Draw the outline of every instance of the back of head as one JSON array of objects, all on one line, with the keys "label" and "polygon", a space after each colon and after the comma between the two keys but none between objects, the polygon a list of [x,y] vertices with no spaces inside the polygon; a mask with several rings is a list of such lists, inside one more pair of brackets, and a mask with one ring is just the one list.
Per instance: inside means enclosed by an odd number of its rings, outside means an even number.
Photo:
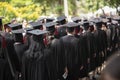
[{"label": "back of head", "polygon": [[14,40],[15,42],[19,42],[23,43],[23,35],[21,34],[15,34],[14,36]]}]

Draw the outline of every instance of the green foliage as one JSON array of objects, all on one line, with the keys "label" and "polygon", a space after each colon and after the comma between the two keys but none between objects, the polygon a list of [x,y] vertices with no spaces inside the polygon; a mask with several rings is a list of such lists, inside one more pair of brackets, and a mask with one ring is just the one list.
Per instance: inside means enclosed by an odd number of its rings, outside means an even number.
[{"label": "green foliage", "polygon": [[[43,14],[44,12],[46,16],[47,14],[46,12],[48,11],[48,15],[49,13],[53,12],[52,13],[60,15],[63,14],[64,9],[63,0],[33,0],[34,3],[38,3],[42,5],[44,7]],[[47,6],[47,10],[46,8]]]},{"label": "green foliage", "polygon": [[[0,16],[5,16],[4,23],[5,21],[5,23],[10,21],[10,20],[14,18],[18,18],[30,20],[36,20],[39,16],[44,15],[56,14],[57,15],[63,15],[64,11],[64,5],[63,1],[65,0],[0,0]],[[93,12],[99,9],[100,8],[104,7],[106,5],[110,5],[108,6],[115,7],[117,9],[120,5],[120,0],[68,0],[68,4],[69,14],[75,16],[79,14],[84,13]],[[117,10],[118,12],[119,14],[120,12],[118,10]]]},{"label": "green foliage", "polygon": [[120,16],[120,10],[118,10],[118,7],[120,7],[120,0],[107,0],[108,5],[117,9],[118,16],[119,14]]},{"label": "green foliage", "polygon": [[17,18],[31,20],[36,20],[41,14],[42,16],[42,11],[43,7],[39,5],[32,4],[27,6],[21,7],[15,7],[6,2],[0,2],[1,7],[0,8],[0,16],[4,16],[6,18],[3,20],[6,24],[6,22],[10,22],[10,20],[14,19],[12,18]]},{"label": "green foliage", "polygon": [[106,0],[109,5],[109,6],[114,7],[116,7],[120,6],[120,0]]}]

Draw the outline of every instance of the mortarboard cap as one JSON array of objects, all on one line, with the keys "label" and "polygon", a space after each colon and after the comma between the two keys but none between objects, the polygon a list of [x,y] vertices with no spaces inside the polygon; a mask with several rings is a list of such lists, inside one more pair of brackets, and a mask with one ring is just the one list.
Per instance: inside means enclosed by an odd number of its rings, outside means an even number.
[{"label": "mortarboard cap", "polygon": [[33,28],[24,28],[25,31],[29,31],[34,29]]},{"label": "mortarboard cap", "polygon": [[52,22],[56,19],[52,18],[46,18],[46,23],[51,22]]},{"label": "mortarboard cap", "polygon": [[44,23],[46,18],[42,17],[41,17],[36,21]]},{"label": "mortarboard cap", "polygon": [[79,23],[71,22],[68,23],[64,25],[69,28],[76,27],[80,25]]},{"label": "mortarboard cap", "polygon": [[21,29],[22,28],[22,24],[18,23],[14,23],[16,24],[9,24],[8,26],[13,30]]},{"label": "mortarboard cap", "polygon": [[118,24],[118,21],[114,20],[112,20],[112,24]]},{"label": "mortarboard cap", "polygon": [[50,31],[50,33],[54,33],[55,29],[55,25],[58,24],[54,22],[50,22],[45,24],[47,32],[48,31]]},{"label": "mortarboard cap", "polygon": [[117,17],[113,17],[113,20],[120,22],[120,16],[115,16]]},{"label": "mortarboard cap", "polygon": [[103,23],[101,19],[100,18],[96,18],[95,20],[94,18],[94,22],[96,26],[96,27],[101,28],[102,27],[102,23]]},{"label": "mortarboard cap", "polygon": [[28,31],[28,33],[29,33],[36,36],[42,35],[48,33],[48,31],[36,29],[34,30]]},{"label": "mortarboard cap", "polygon": [[21,34],[26,32],[22,29],[17,29],[19,30],[12,30],[12,32],[14,35],[14,41],[17,42],[22,42],[23,44],[23,34]]},{"label": "mortarboard cap", "polygon": [[88,21],[88,20],[89,19],[85,18],[84,17],[83,22]]},{"label": "mortarboard cap", "polygon": [[106,23],[110,20],[106,19],[102,19],[103,24],[104,23]]},{"label": "mortarboard cap", "polygon": [[25,33],[26,32],[22,29],[17,29],[19,30],[12,30],[12,33],[17,34]]},{"label": "mortarboard cap", "polygon": [[44,25],[40,22],[31,22],[33,23],[29,23],[32,28],[35,29],[39,29]]},{"label": "mortarboard cap", "polygon": [[82,25],[83,27],[88,26],[89,26],[89,22],[87,21],[83,22]]},{"label": "mortarboard cap", "polygon": [[56,25],[58,23],[52,22],[47,23],[45,24],[46,28],[52,27]]},{"label": "mortarboard cap", "polygon": [[73,17],[71,18],[73,22],[77,22],[77,23],[81,21],[82,20],[78,17]]},{"label": "mortarboard cap", "polygon": [[58,23],[59,22],[65,20],[66,18],[66,16],[60,16],[58,17],[57,18]]}]

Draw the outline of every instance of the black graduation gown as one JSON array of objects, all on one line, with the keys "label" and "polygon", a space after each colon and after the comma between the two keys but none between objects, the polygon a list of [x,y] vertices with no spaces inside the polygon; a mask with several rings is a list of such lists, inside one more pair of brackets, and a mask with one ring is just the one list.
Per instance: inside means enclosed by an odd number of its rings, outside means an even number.
[{"label": "black graduation gown", "polygon": [[48,45],[46,50],[44,51],[46,51],[44,55],[45,55],[45,61],[46,67],[48,71],[46,71],[50,74],[48,74],[49,78],[49,80],[54,80],[61,79],[59,80],[63,79],[62,76],[64,73],[65,64],[64,61],[64,56],[61,44],[60,40],[58,38],[54,38],[52,37],[51,43]]},{"label": "black graduation gown", "polygon": [[79,38],[78,40],[75,36],[71,35],[67,35],[63,37],[61,38],[63,39],[61,39],[63,43],[63,45],[62,43],[64,51],[65,59],[65,66],[67,67],[68,71],[68,78],[69,80],[73,80],[79,76],[76,75],[77,73],[76,74],[77,70],[77,65],[78,67],[77,63],[78,65],[78,61],[79,47],[78,49],[79,43]]},{"label": "black graduation gown", "polygon": [[50,51],[52,50],[48,48],[46,49],[45,50],[44,54],[45,68],[46,72],[45,75],[47,76],[46,79],[47,80],[56,80],[57,76],[56,78],[56,69],[55,62],[56,62],[54,57],[52,56],[54,56],[52,51]]},{"label": "black graduation gown", "polygon": [[53,58],[51,59],[53,59],[52,63],[54,64],[53,70],[55,71],[55,76],[53,76],[57,78],[55,79],[59,79],[63,77],[62,76],[64,73],[65,64],[64,61],[64,53],[63,55],[64,51],[62,49],[62,44],[61,46],[62,41],[61,43],[60,39],[56,38],[54,38],[51,43],[50,46],[50,48],[52,51],[53,56],[52,54]]},{"label": "black graduation gown", "polygon": [[4,42],[3,44],[4,40],[3,42],[3,38],[4,37],[0,36],[0,80],[14,80],[13,76],[12,76],[10,68],[8,62],[6,58],[5,53],[3,46]]},{"label": "black graduation gown", "polygon": [[106,34],[103,30],[99,29],[98,30],[94,32],[95,41],[96,47],[96,67],[100,66],[103,62],[104,61],[104,57],[103,52],[106,47],[107,43],[107,38]]},{"label": "black graduation gown", "polygon": [[[75,35],[75,37],[79,39],[79,45],[78,46],[79,50],[78,59],[77,70],[77,74],[76,74],[79,78],[83,78],[87,76],[87,65],[86,67],[87,63],[86,65],[87,61],[86,49],[86,45],[84,44],[86,44],[85,39],[82,34],[80,35]],[[83,69],[79,69],[82,67],[83,67]]]},{"label": "black graduation gown", "polygon": [[[32,43],[29,48],[25,53],[22,59],[22,80],[48,80],[48,77],[46,71],[48,71],[44,69],[46,69],[44,56],[45,52],[44,54],[44,47],[43,42],[36,40],[38,41],[34,41],[33,39]],[[39,39],[37,37],[34,39]]]},{"label": "black graduation gown", "polygon": [[86,48],[87,46],[86,51],[89,51],[87,53],[87,57],[91,60],[89,61],[91,62],[87,63],[88,67],[88,73],[93,70],[95,69],[95,45],[94,41],[95,43],[94,39],[95,41],[94,36],[90,31],[85,31],[87,32],[83,33],[83,35],[85,39],[86,43],[85,41],[86,45]]},{"label": "black graduation gown", "polygon": [[110,24],[109,26],[111,30],[112,38],[112,51],[113,53],[115,49],[116,39],[115,41],[116,35],[116,26],[114,24]]},{"label": "black graduation gown", "polygon": [[25,45],[22,43],[17,43],[19,44],[14,43],[14,47],[20,61],[21,61],[23,55],[26,49]]},{"label": "black graduation gown", "polygon": [[104,63],[104,62],[107,58],[107,52],[106,54],[107,50],[107,42],[108,44],[107,39],[107,35],[105,31],[103,30],[101,30],[102,38],[102,40],[101,40],[103,44],[102,46],[103,50],[102,48],[103,53],[102,58],[102,63]]},{"label": "black graduation gown", "polygon": [[96,64],[95,62],[96,66],[96,69],[99,65],[100,67],[100,62],[101,54],[100,56],[101,48],[101,44],[102,46],[101,39],[102,39],[100,34],[98,30],[94,32],[95,39],[96,49]]},{"label": "black graduation gown", "polygon": [[34,58],[33,56],[33,58],[29,56],[26,56],[30,53],[26,54],[25,55],[22,60],[22,80],[47,80],[44,78],[48,77],[44,74],[45,70],[44,72],[45,68],[44,70],[45,66],[44,65],[44,60],[43,53],[38,52],[39,54],[37,58]]},{"label": "black graduation gown", "polygon": [[[8,39],[6,39],[6,47],[4,48],[4,52],[5,52],[5,58],[7,60],[6,67],[5,67],[6,69],[5,69],[5,73],[4,73],[5,74],[5,77],[4,78],[5,78],[5,80],[15,80],[18,79],[19,66],[21,66],[19,65],[20,64],[17,56],[14,49],[13,42],[11,39],[8,38]],[[8,74],[9,71],[9,74]],[[8,66],[8,65],[10,65]],[[9,67],[9,68],[8,67]]]},{"label": "black graduation gown", "polygon": [[3,75],[3,79],[0,79],[1,80],[15,80],[12,74],[11,73],[11,69],[10,69],[8,61],[5,61],[5,65],[3,64],[1,65],[4,65],[4,69],[2,70],[4,70]]},{"label": "black graduation gown", "polygon": [[21,72],[22,60],[22,56],[23,58],[24,53],[26,50],[26,46],[24,44],[20,43],[16,44],[18,43],[14,43],[14,45],[15,51],[17,55],[19,60],[20,66],[19,65],[20,69],[19,68],[20,71],[18,72]]},{"label": "black graduation gown", "polygon": [[0,80],[4,80],[4,69],[6,62],[6,61],[3,54],[4,54],[2,46],[2,37],[0,35]]}]

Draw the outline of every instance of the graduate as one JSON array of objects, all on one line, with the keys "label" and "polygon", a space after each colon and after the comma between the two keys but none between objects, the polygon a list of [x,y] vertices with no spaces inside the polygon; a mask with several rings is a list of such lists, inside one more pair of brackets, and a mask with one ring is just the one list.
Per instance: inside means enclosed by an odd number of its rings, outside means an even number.
[{"label": "graduate", "polygon": [[43,40],[44,37],[42,36],[47,33],[47,31],[43,31],[38,29],[34,29],[36,30],[28,31],[28,33],[32,34],[31,43],[29,48],[24,54],[22,61],[22,80],[49,80],[48,73],[46,69],[45,62],[45,58],[44,56],[48,54],[44,53],[45,47]]},{"label": "graduate", "polygon": [[5,65],[5,70],[4,68],[5,72],[4,70],[4,76],[3,74],[4,78],[3,80],[19,80],[19,67],[20,65],[19,60],[14,48],[14,44],[13,46],[14,43],[11,39],[7,38],[6,39],[2,33],[2,40],[1,38],[2,44],[2,50],[4,54],[4,57],[7,63]]},{"label": "graduate", "polygon": [[52,68],[54,68],[49,70],[53,70],[50,72],[54,72],[53,78],[55,78],[50,80],[54,80],[59,79],[61,80],[63,77],[62,76],[64,73],[65,64],[64,66],[65,63],[64,62],[64,57],[61,43],[59,37],[60,39],[59,34],[58,32],[57,34],[57,29],[55,28],[56,24],[55,22],[50,22],[45,24],[47,32],[48,31],[49,31],[48,38],[48,44],[47,45],[52,52],[51,57],[52,55],[51,64],[52,62],[53,66]]},{"label": "graduate", "polygon": [[21,34],[26,32],[22,29],[17,29],[19,30],[12,30],[12,32],[14,36],[14,48],[19,60],[20,65],[19,63],[20,67],[19,65],[19,72],[21,75],[21,70],[22,62],[22,58],[24,54],[24,53],[26,50],[27,49],[23,42],[23,34]]},{"label": "graduate", "polygon": [[83,22],[84,31],[83,35],[86,40],[87,45],[86,43],[87,48],[85,49],[89,52],[87,53],[86,53],[88,61],[89,62],[87,62],[89,66],[88,67],[88,73],[93,70],[94,70],[95,64],[94,66],[95,61],[94,63],[95,59],[95,56],[94,58],[95,54],[95,46],[94,41],[95,43],[94,39],[95,41],[94,36],[92,33],[91,34],[89,22]]},{"label": "graduate", "polygon": [[64,24],[68,23],[67,22],[66,16],[59,16],[58,18],[57,16],[57,21],[55,22],[59,23],[57,25],[57,32],[58,30],[59,37],[63,37],[63,36],[67,35],[66,30],[66,26]]},{"label": "graduate", "polygon": [[[106,44],[107,38],[105,31],[104,31],[100,28],[102,28],[102,23],[101,19],[97,18],[95,20],[96,31],[94,33],[95,40],[96,44],[95,42],[96,46],[96,62],[97,60],[96,64],[96,68],[102,65],[104,61],[105,54],[104,51],[106,47],[107,42]],[[101,72],[101,66],[100,69],[98,72]]]},{"label": "graduate", "polygon": [[67,31],[67,35],[61,38],[62,41],[62,45],[64,50],[65,60],[65,67],[66,65],[65,70],[65,75],[64,73],[63,77],[68,79],[69,80],[74,80],[78,79],[77,71],[78,67],[77,69],[78,65],[78,62],[79,48],[78,49],[79,43],[79,39],[78,39],[74,36],[75,34],[75,27],[79,26],[77,25],[79,24],[72,22],[68,22],[70,23],[65,24],[67,28],[66,31]]}]

